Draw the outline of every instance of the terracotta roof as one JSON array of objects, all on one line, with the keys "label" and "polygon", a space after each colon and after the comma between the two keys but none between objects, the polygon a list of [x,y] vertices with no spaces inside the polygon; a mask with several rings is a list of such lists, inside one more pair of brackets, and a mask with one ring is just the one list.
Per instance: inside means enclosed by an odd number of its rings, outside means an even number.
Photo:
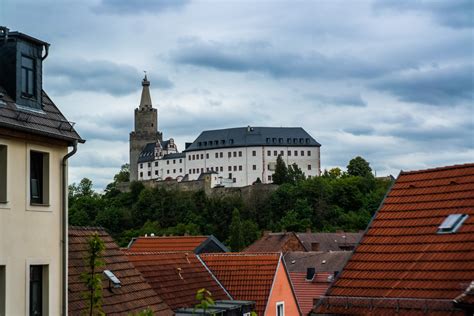
[{"label": "terracotta roof", "polygon": [[[367,313],[369,298],[375,298],[380,306],[394,305],[395,299],[409,305],[413,308],[427,308],[444,312],[453,308],[452,301],[465,290],[474,278],[474,163],[440,168],[401,173],[369,226],[368,230],[340,276],[328,292],[328,299],[321,302],[320,312],[336,311],[337,298],[342,305],[347,304],[348,299],[357,300]],[[455,233],[438,233],[439,227],[449,214],[465,214],[469,216]],[[327,305],[332,299],[333,305]]]},{"label": "terracotta roof", "polygon": [[308,315],[311,311],[314,306],[314,302],[318,299],[325,294],[328,288],[331,283],[331,277],[333,277],[333,273],[327,272],[317,272],[313,280],[310,281],[306,280],[306,272],[289,272],[291,280],[296,296],[300,309],[303,315]]},{"label": "terracotta roof", "polygon": [[87,308],[87,304],[83,298],[83,294],[86,289],[84,284],[80,279],[80,274],[85,271],[85,264],[84,259],[87,254],[87,240],[94,232],[98,232],[100,238],[104,241],[106,248],[103,255],[106,266],[99,269],[101,272],[106,269],[111,271],[118,277],[121,282],[121,287],[108,290],[108,281],[103,277],[103,299],[102,308],[106,315],[127,315],[128,313],[141,311],[149,307],[155,313],[161,315],[173,315],[172,310],[168,306],[156,293],[140,274],[121,252],[118,247],[109,235],[102,228],[91,228],[69,227],[69,250],[68,297],[69,315],[81,315],[83,311]]},{"label": "terracotta roof", "polygon": [[462,305],[464,306],[469,305],[471,309],[474,309],[474,281],[471,282],[471,283],[464,292],[457,297],[455,299],[455,303],[458,304]]},{"label": "terracotta roof", "polygon": [[201,258],[216,277],[235,299],[242,300],[251,300],[256,302],[256,311],[258,315],[263,315],[277,269],[281,257],[281,253],[214,253],[212,254],[204,254],[200,255]]},{"label": "terracotta roof", "polygon": [[128,252],[174,252],[178,251],[189,252],[193,252],[197,253],[200,248],[211,241],[216,244],[219,251],[227,251],[226,247],[219,242],[215,237],[211,236],[140,236],[142,237],[135,238],[131,241],[128,247]]},{"label": "terracotta roof", "polygon": [[163,298],[168,305],[174,310],[183,307],[194,307],[197,303],[195,296],[197,291],[202,288],[205,288],[211,292],[214,299],[221,299],[226,300],[231,298],[218,283],[195,254],[182,252],[170,253],[163,252],[159,253],[147,252],[149,253],[125,252],[128,258],[141,273],[159,296]]},{"label": "terracotta roof", "polygon": [[74,124],[68,121],[44,91],[42,91],[42,110],[38,111],[28,110],[26,107],[20,108],[16,105],[14,100],[9,96],[4,88],[0,86],[0,94],[5,95],[0,100],[0,127],[4,127],[18,130],[29,133],[38,134],[48,137],[65,140],[70,142],[76,140],[81,143],[85,142],[74,129]]},{"label": "terracotta roof", "polygon": [[350,251],[335,251],[333,252],[289,252],[283,255],[286,265],[289,272],[306,272],[308,268],[312,267],[316,269],[316,272],[329,272],[342,271],[345,264],[352,254]]},{"label": "terracotta roof", "polygon": [[[330,251],[349,250],[353,250],[361,238],[363,233],[338,232],[334,233],[322,233],[318,232],[316,233],[297,233],[298,238],[300,239],[307,251]],[[312,249],[312,243],[318,243],[318,249]]]},{"label": "terracotta roof", "polygon": [[305,249],[303,245],[294,232],[281,232],[277,233],[268,233],[263,236],[252,244],[243,250],[243,252],[276,252],[299,251],[304,251]]}]

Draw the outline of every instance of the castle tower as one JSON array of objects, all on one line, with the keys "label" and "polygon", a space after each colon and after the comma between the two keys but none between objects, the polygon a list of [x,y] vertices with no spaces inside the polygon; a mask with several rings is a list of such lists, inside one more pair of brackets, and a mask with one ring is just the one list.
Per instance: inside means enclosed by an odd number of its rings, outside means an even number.
[{"label": "castle tower", "polygon": [[129,161],[130,165],[130,181],[136,181],[138,178],[138,159],[139,155],[147,143],[150,143],[158,141],[162,141],[162,133],[158,131],[158,113],[157,109],[153,108],[149,89],[150,83],[145,76],[142,82],[142,90],[141,99],[139,107],[135,109],[134,116],[134,131],[131,132],[129,141],[130,151]]}]

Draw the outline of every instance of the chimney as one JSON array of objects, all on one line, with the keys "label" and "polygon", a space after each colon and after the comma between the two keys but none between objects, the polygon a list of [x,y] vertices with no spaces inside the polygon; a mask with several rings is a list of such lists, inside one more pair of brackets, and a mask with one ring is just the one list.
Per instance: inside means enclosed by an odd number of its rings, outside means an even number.
[{"label": "chimney", "polygon": [[316,272],[314,267],[309,267],[307,268],[306,281],[312,281],[314,279]]}]

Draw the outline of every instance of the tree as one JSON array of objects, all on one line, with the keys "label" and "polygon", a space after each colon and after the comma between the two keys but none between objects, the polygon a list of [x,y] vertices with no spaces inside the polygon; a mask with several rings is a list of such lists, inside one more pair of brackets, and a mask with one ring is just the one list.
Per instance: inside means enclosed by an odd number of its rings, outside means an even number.
[{"label": "tree", "polygon": [[129,164],[124,164],[121,166],[121,170],[114,176],[114,181],[115,183],[128,182],[130,181],[130,168]]},{"label": "tree", "polygon": [[197,301],[199,301],[199,303],[195,305],[195,309],[203,309],[204,314],[205,314],[208,308],[213,306],[215,303],[214,299],[212,297],[212,293],[208,290],[204,288],[202,288],[197,291],[196,296],[195,296]]},{"label": "tree", "polygon": [[287,176],[287,182],[295,184],[301,181],[306,179],[305,175],[295,162],[293,164],[288,167]]},{"label": "tree", "polygon": [[366,160],[359,156],[356,157],[352,159],[351,159],[347,167],[347,171],[348,175],[353,176],[358,176],[362,177],[371,178],[373,177],[372,170],[369,164]]},{"label": "tree", "polygon": [[89,315],[105,315],[102,310],[101,303],[102,305],[102,278],[100,273],[97,273],[100,267],[104,267],[105,263],[102,258],[105,245],[103,241],[96,231],[87,241],[88,248],[86,257],[84,259],[86,266],[86,271],[81,274],[81,279],[86,285],[87,291],[83,293],[83,297],[88,300],[88,305]]},{"label": "tree", "polygon": [[242,225],[239,210],[235,208],[232,213],[232,221],[230,225],[229,245],[232,251],[237,252],[235,251],[240,251],[243,247],[243,242],[244,244],[243,238]]},{"label": "tree", "polygon": [[282,155],[278,155],[276,163],[275,171],[273,175],[273,183],[276,184],[282,184],[287,182],[288,180],[288,171],[286,165],[281,156]]}]

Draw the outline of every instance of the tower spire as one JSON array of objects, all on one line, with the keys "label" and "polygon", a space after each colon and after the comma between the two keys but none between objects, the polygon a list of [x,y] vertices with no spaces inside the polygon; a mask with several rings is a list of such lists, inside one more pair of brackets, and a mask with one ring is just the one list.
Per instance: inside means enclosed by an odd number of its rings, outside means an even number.
[{"label": "tower spire", "polygon": [[139,107],[140,109],[145,108],[150,108],[152,107],[152,103],[149,89],[150,83],[147,78],[147,74],[146,71],[144,71],[145,75],[143,80],[142,81],[142,90],[141,99]]}]

